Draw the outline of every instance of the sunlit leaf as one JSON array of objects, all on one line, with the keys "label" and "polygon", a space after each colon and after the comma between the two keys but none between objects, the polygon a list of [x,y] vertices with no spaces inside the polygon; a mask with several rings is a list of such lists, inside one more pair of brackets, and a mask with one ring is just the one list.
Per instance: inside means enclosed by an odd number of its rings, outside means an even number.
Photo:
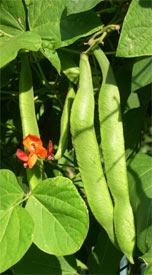
[{"label": "sunlit leaf", "polygon": [[3,272],[16,263],[21,259],[28,249],[32,243],[32,237],[34,226],[33,228],[33,223],[32,219],[29,214],[26,210],[19,206],[15,206],[17,207],[12,207],[6,210],[0,210],[0,244],[0,272]]},{"label": "sunlit leaf", "polygon": [[68,14],[68,15],[82,12],[92,9],[94,7],[99,3],[105,0],[86,0],[88,1],[84,0],[67,0],[67,5],[66,3]]},{"label": "sunlit leaf", "polygon": [[47,40],[54,47],[51,49],[56,49],[71,44],[75,41],[81,37],[87,36],[96,31],[100,28],[101,23],[95,12],[91,11],[79,14],[67,16],[66,0],[41,0],[37,1],[31,0],[28,6],[27,4],[28,10],[28,18],[30,30],[33,30],[39,34],[43,40]]},{"label": "sunlit leaf", "polygon": [[20,34],[21,32],[25,31],[26,27],[25,11],[23,1],[21,0],[1,0],[0,5],[0,33],[3,34],[3,33],[10,37],[16,35]]},{"label": "sunlit leaf", "polygon": [[72,182],[68,179],[63,177],[57,177],[44,180],[43,182],[36,186],[32,193],[32,195],[29,199],[26,208],[29,212],[34,220],[35,226],[34,237],[33,239],[35,244],[42,250],[48,253],[53,254],[60,256],[71,254],[78,250],[81,246],[86,236],[88,229],[88,215],[86,206]]},{"label": "sunlit leaf", "polygon": [[2,169],[1,171],[0,169],[0,209],[2,210],[7,209],[11,207],[17,202],[22,199],[24,193],[17,181],[15,174],[11,171],[6,169]]},{"label": "sunlit leaf", "polygon": [[15,59],[20,49],[25,49],[33,51],[38,51],[41,46],[41,39],[39,35],[33,32],[22,32],[18,35],[13,37],[1,37],[0,40],[0,51],[1,55],[0,62],[0,68],[1,68],[14,59]]},{"label": "sunlit leaf", "polygon": [[152,33],[152,25],[151,0],[132,0],[128,11],[123,23],[123,25],[117,50],[117,56],[126,57],[142,56],[147,55],[152,55],[152,45],[151,41]]}]

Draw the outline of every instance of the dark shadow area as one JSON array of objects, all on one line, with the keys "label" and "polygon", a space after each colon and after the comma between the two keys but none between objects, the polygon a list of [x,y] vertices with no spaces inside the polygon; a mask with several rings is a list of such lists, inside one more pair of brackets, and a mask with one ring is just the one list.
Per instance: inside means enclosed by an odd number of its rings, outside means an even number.
[{"label": "dark shadow area", "polygon": [[89,274],[105,274],[111,274],[109,275],[115,274],[119,274],[120,259],[122,258],[122,252],[115,248],[111,242],[107,234],[103,228],[101,226],[99,234],[97,236],[97,240],[93,250],[91,252],[89,256],[88,261]]},{"label": "dark shadow area", "polygon": [[14,273],[20,275],[31,274],[62,274],[62,271],[60,263],[57,257],[53,255],[50,255],[40,250],[33,244],[32,245],[25,255],[24,256],[17,264],[12,267],[12,270],[16,272]]},{"label": "dark shadow area", "polygon": [[143,7],[144,8],[152,8],[152,1],[150,0],[139,0],[139,5]]},{"label": "dark shadow area", "polygon": [[126,153],[127,159],[129,155],[130,156],[136,147],[140,139],[141,133],[142,127],[143,129],[144,117],[145,119],[143,108],[139,107],[138,108],[134,108],[129,110],[125,113],[123,118],[124,126],[125,147],[125,148],[127,151]]}]

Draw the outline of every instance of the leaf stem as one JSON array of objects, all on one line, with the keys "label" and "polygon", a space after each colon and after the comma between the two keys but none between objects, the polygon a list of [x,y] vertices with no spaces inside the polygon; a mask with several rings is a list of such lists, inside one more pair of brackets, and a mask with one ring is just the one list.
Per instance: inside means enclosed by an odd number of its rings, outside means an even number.
[{"label": "leaf stem", "polygon": [[116,7],[114,5],[114,7],[103,9],[99,11],[97,11],[97,14],[112,13],[114,13],[116,11]]},{"label": "leaf stem", "polygon": [[14,37],[14,36],[7,33],[1,30],[0,31],[0,36],[4,35],[5,36],[10,37]]},{"label": "leaf stem", "polygon": [[60,48],[61,51],[63,51],[76,54],[80,55],[81,52],[79,51],[67,48]]},{"label": "leaf stem", "polygon": [[15,203],[14,206],[17,206],[21,204],[28,199],[31,195],[31,190],[30,192],[26,194],[24,192],[24,198],[21,200]]},{"label": "leaf stem", "polygon": [[[91,46],[83,53],[88,54],[90,51],[96,44],[101,43],[102,43],[104,39],[108,33],[114,30],[119,30],[120,26],[118,25],[112,25],[114,24],[106,26],[92,36],[89,40],[87,44]],[[100,37],[96,38],[98,36]],[[98,35],[102,35],[100,36]]]}]

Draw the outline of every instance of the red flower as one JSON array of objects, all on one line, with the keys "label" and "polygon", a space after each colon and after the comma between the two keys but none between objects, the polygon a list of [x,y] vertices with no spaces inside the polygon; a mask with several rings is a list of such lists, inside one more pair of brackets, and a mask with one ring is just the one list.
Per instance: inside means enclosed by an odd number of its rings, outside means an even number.
[{"label": "red flower", "polygon": [[19,159],[24,162],[24,167],[27,168],[28,164],[28,160],[29,156],[23,151],[19,149],[18,148],[16,154]]},{"label": "red flower", "polygon": [[30,134],[24,138],[23,143],[23,144],[25,147],[29,152],[29,154],[27,154],[21,150],[19,149],[18,149],[16,154],[18,158],[24,162],[24,167],[27,168],[27,167],[32,168],[35,164],[37,162],[38,156],[42,157],[44,159],[46,158],[48,154],[46,149],[43,146],[41,139],[34,135],[30,135]]},{"label": "red flower", "polygon": [[41,139],[34,135],[30,135],[30,133],[28,136],[24,138],[23,143],[23,144],[27,150],[31,153],[31,152],[37,154],[44,159],[47,157],[47,150],[41,145],[43,145]]}]

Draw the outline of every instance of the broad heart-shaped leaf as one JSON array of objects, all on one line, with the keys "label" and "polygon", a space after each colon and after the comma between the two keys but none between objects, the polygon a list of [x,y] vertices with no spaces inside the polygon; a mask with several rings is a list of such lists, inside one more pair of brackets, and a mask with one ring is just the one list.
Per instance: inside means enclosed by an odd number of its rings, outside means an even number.
[{"label": "broad heart-shaped leaf", "polygon": [[119,270],[120,262],[122,255],[122,253],[114,247],[108,237],[108,236],[104,230],[104,229],[101,228],[101,230],[98,236],[96,244],[91,253],[88,259],[88,262],[89,274],[117,274]]},{"label": "broad heart-shaped leaf", "polygon": [[151,76],[152,70],[152,56],[148,57],[138,58],[133,67],[132,75],[131,88],[132,92],[133,92],[151,83],[152,83],[152,74]]},{"label": "broad heart-shaped leaf", "polygon": [[3,210],[7,209],[11,207],[17,202],[22,199],[24,193],[17,181],[15,174],[11,171],[6,169],[2,169],[1,171],[0,169],[0,209]]},{"label": "broad heart-shaped leaf", "polygon": [[135,157],[130,160],[128,164],[128,174],[129,188],[130,198],[134,213],[136,225],[137,233],[137,244],[142,253],[146,253],[148,250],[152,248],[152,157],[142,153],[138,153]]},{"label": "broad heart-shaped leaf", "polygon": [[34,245],[32,245],[28,251],[19,263],[18,263],[12,268],[13,272],[13,274],[17,275],[18,274],[19,275],[24,274],[22,275],[29,274],[50,274],[60,274],[64,275],[67,274],[71,275],[77,274],[76,269],[77,269],[76,265],[76,261],[73,255],[62,257],[63,256],[58,257],[45,253],[40,250]]},{"label": "broad heart-shaped leaf", "polygon": [[88,1],[84,0],[67,0],[67,4],[66,5],[68,13],[68,15],[82,12],[92,9],[94,7],[99,3],[103,1],[104,0],[86,0]]},{"label": "broad heart-shaped leaf", "polygon": [[151,41],[152,33],[152,14],[151,9],[152,5],[151,0],[132,0],[129,9],[125,18],[124,21],[117,50],[117,56],[126,57],[142,56],[147,55],[152,55],[152,45]]},{"label": "broad heart-shaped leaf", "polygon": [[26,252],[30,246],[32,242],[33,226],[33,221],[28,212],[23,208],[17,205],[22,200],[24,192],[23,191],[17,182],[17,180],[13,172],[5,169],[1,169],[0,172],[0,273],[6,270],[13,265],[19,261]]},{"label": "broad heart-shaped leaf", "polygon": [[32,236],[34,227],[32,218],[30,216],[28,212],[23,208],[19,206],[15,206],[17,207],[12,207],[6,210],[0,210],[0,272],[3,272],[16,263],[20,260],[32,244]]},{"label": "broad heart-shaped leaf", "polygon": [[[53,49],[55,49],[66,46],[72,43],[81,37],[87,36],[101,28],[101,23],[95,12],[91,11],[79,14],[67,16],[66,0],[41,0],[37,1],[33,0],[30,0],[29,5],[27,5],[28,11],[28,19],[30,30],[33,30],[39,34],[43,40],[47,40],[51,44],[53,45]],[[43,49],[43,44],[42,47]]]},{"label": "broad heart-shaped leaf", "polygon": [[84,202],[73,184],[69,179],[62,177],[57,177],[55,178],[50,178],[45,180],[35,187],[36,188],[32,191],[32,195],[28,201],[26,207],[33,219],[35,224],[34,236],[33,240],[36,245],[42,250],[48,253],[53,254],[57,256],[62,256],[74,253],[80,248],[86,236],[88,229],[88,214],[86,206]]},{"label": "broad heart-shaped leaf", "polygon": [[0,33],[4,34],[2,33],[9,35],[7,36],[12,36],[17,35],[22,32],[25,31],[26,27],[25,11],[23,1],[21,0],[1,0],[0,5]]},{"label": "broad heart-shaped leaf", "polygon": [[140,257],[145,263],[146,264],[146,268],[144,272],[145,275],[149,275],[152,274],[152,247],[147,253]]},{"label": "broad heart-shaped leaf", "polygon": [[25,49],[33,51],[38,51],[41,46],[41,40],[40,36],[36,33],[29,31],[27,32],[20,32],[20,34],[16,36],[12,37],[1,37],[0,40],[0,51],[1,55],[0,62],[0,68],[1,68],[14,59],[15,59],[20,49]]}]

